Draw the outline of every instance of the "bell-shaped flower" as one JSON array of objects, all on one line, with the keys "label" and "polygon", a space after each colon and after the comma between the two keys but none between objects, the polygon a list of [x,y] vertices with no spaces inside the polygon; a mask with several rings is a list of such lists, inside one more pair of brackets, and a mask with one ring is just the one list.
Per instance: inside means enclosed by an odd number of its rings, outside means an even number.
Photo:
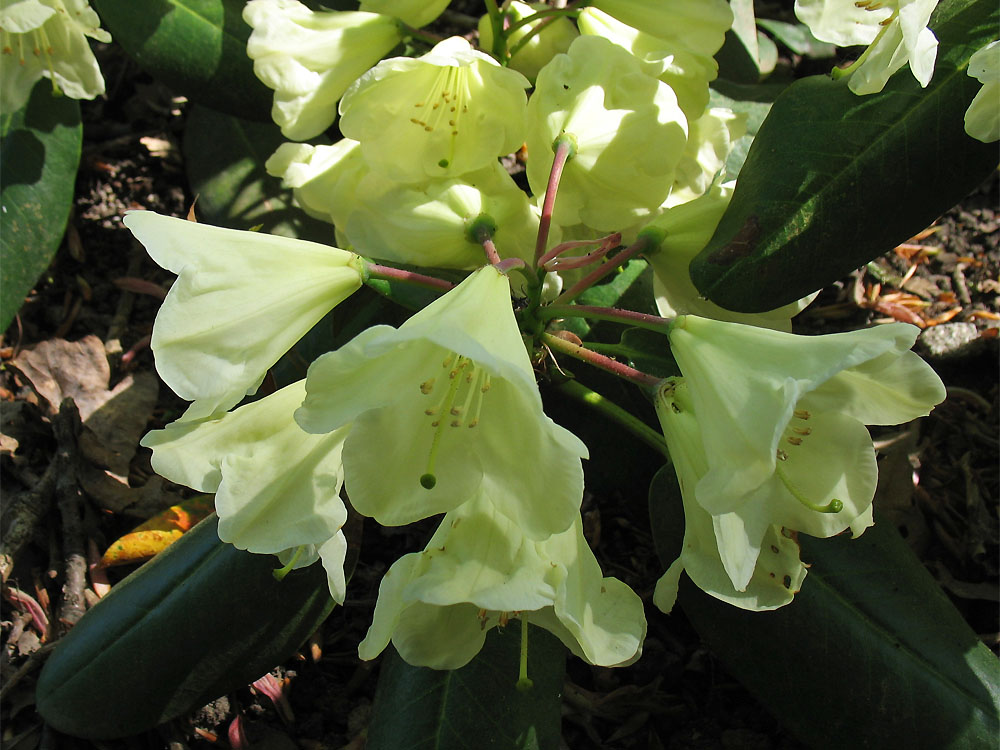
[{"label": "bell-shaped flower", "polygon": [[142,211],[128,212],[123,220],[156,263],[178,275],[155,318],[151,344],[158,373],[179,397],[194,401],[184,418],[195,419],[227,411],[259,386],[269,368],[322,317],[361,286],[360,257],[335,247],[254,232],[219,228]]},{"label": "bell-shaped flower", "polygon": [[[542,68],[557,54],[566,52],[579,33],[568,18],[543,17],[519,27],[511,32],[507,40],[508,51],[512,49],[528,34],[533,34],[510,58],[508,66],[526,76],[529,80],[534,81]],[[506,7],[503,20],[512,24],[534,15],[537,11],[549,8],[544,4],[531,5],[515,0]],[[480,49],[490,51],[494,43],[492,22],[488,14],[481,17],[478,25]]]},{"label": "bell-shaped flower", "polygon": [[352,83],[400,42],[402,34],[397,21],[391,16],[358,11],[314,11],[296,0],[250,0],[243,9],[243,20],[254,29],[247,42],[247,54],[254,62],[255,75],[275,92],[271,118],[279,125],[284,136],[293,140],[305,140],[320,134],[333,123],[337,114],[337,102]]},{"label": "bell-shaped flower", "polygon": [[695,486],[695,499],[702,508],[712,514],[723,562],[737,591],[745,588],[754,570],[755,556],[746,550],[759,550],[767,527],[776,525],[823,538],[850,526],[858,534],[870,521],[870,505],[877,477],[874,453],[865,424],[897,424],[925,415],[946,396],[943,385],[932,369],[909,349],[918,333],[916,327],[900,324],[824,336],[804,336],[691,316],[676,318],[669,335],[672,354],[686,380],[694,413],[697,417],[708,467]]},{"label": "bell-shaped flower", "polygon": [[54,89],[73,99],[92,99],[105,92],[105,83],[96,59],[89,45],[88,37],[104,43],[112,41],[110,35],[100,27],[100,19],[85,0],[19,0],[4,2],[0,8],[0,111],[10,115],[25,105],[36,82],[43,77],[50,78]]},{"label": "bell-shaped flower", "polygon": [[527,81],[520,73],[500,66],[492,57],[475,50],[462,37],[452,37],[437,44],[430,52],[418,58],[398,57],[384,60],[362,76],[346,93],[340,105],[340,129],[345,136],[360,141],[362,152],[372,169],[390,179],[403,182],[420,182],[430,178],[453,177],[483,168],[500,156],[516,151],[522,144]]},{"label": "bell-shaped flower", "polygon": [[385,14],[398,18],[411,27],[418,28],[428,25],[436,19],[446,8],[451,0],[361,0],[360,10]]},{"label": "bell-shaped flower", "polygon": [[[677,96],[678,103],[688,120],[695,120],[701,116],[709,102],[709,83],[717,77],[719,67],[713,56],[723,42],[725,33],[732,24],[733,16],[728,4],[722,0],[697,3],[697,15],[689,15],[680,22],[660,31],[670,35],[666,37],[658,36],[647,26],[632,26],[595,7],[588,7],[581,10],[578,21],[581,33],[603,37],[628,50],[638,59],[644,72],[667,83]],[[700,33],[689,33],[691,29],[699,29]],[[665,9],[669,3],[660,5]]]},{"label": "bell-shaped flower", "polygon": [[308,432],[326,432],[354,423],[344,448],[345,484],[354,508],[384,525],[401,525],[454,509],[477,493],[495,504],[500,512],[517,522],[528,536],[538,540],[567,529],[579,513],[583,484],[581,458],[587,456],[586,445],[545,416],[532,368],[512,309],[508,279],[491,265],[474,272],[460,285],[412,316],[398,329],[382,325],[364,331],[340,349],[317,358],[307,372],[307,397],[295,417]]},{"label": "bell-shaped flower", "polygon": [[676,599],[680,575],[683,570],[700,589],[721,600],[744,609],[759,611],[775,609],[789,603],[800,588],[807,571],[800,559],[795,532],[772,524],[766,527],[758,553],[743,549],[744,553],[755,557],[752,575],[742,590],[736,588],[723,563],[713,517],[695,500],[695,487],[708,468],[700,427],[683,378],[670,378],[661,385],[654,402],[681,492],[685,521],[683,541],[680,554],[656,584],[653,600],[655,605],[664,612],[670,612]]},{"label": "bell-shaped flower", "polygon": [[216,511],[219,517],[218,535],[224,541],[254,553],[277,555],[292,568],[306,567],[321,558],[327,571],[332,597],[341,604],[345,595],[344,564],[346,541],[341,530],[348,514],[339,494],[343,482],[342,447],[350,426],[322,435],[305,433],[295,422],[292,415],[306,394],[303,380],[273,394],[224,415],[205,420],[176,422],[146,435],[140,444],[153,450],[152,467],[168,480],[202,491],[216,493]]},{"label": "bell-shaped flower", "polygon": [[939,0],[795,0],[795,13],[817,39],[842,46],[869,45],[860,58],[848,68],[833,73],[837,76],[850,74],[849,87],[856,94],[862,95],[880,92],[890,77],[907,64],[921,87],[926,87],[932,77],[936,59],[938,41],[927,24]]},{"label": "bell-shaped flower", "polygon": [[574,41],[567,54],[558,55],[540,72],[527,114],[528,180],[536,195],[544,194],[553,160],[553,142],[564,134],[571,136],[576,147],[562,174],[553,220],[564,227],[582,223],[596,230],[610,232],[635,223],[637,219],[660,206],[669,193],[687,138],[687,122],[670,87],[642,71],[636,57],[602,37],[582,36]]},{"label": "bell-shaped flower", "polygon": [[411,664],[439,669],[456,669],[467,663],[480,651],[489,630],[517,618],[550,630],[573,652],[590,663],[603,666],[625,666],[639,657],[646,628],[641,599],[624,583],[603,574],[583,535],[579,513],[569,529],[539,542],[525,536],[517,523],[506,517],[482,496],[477,496],[447,514],[424,551],[403,556],[392,565],[381,584],[372,624],[358,651],[362,659],[374,659],[391,640],[403,659]]},{"label": "bell-shaped flower", "polygon": [[484,261],[484,249],[475,236],[475,228],[484,222],[502,258],[518,257],[528,261],[532,258],[538,225],[538,219],[525,192],[519,188],[498,161],[459,178],[431,180],[420,183],[399,183],[372,172],[357,184],[354,209],[342,229],[356,251],[365,255],[398,263],[438,267],[469,268],[481,266]]},{"label": "bell-shaped flower", "polygon": [[966,132],[972,137],[985,143],[1000,140],[1000,41],[994,41],[973,53],[969,60],[968,74],[981,82],[983,86],[974,98],[967,111],[964,120]]},{"label": "bell-shaped flower", "polygon": [[662,238],[657,248],[644,254],[654,273],[654,297],[660,316],[671,318],[686,314],[765,327],[790,332],[792,318],[813,300],[813,295],[765,313],[743,313],[727,310],[701,296],[692,281],[689,272],[690,263],[710,240],[730,201],[734,183],[712,186],[705,195],[668,209],[647,225],[646,231]]},{"label": "bell-shaped flower", "polygon": [[310,216],[343,228],[357,203],[356,195],[358,184],[370,171],[361,155],[358,142],[346,138],[331,145],[317,145],[290,143],[283,143],[265,163],[265,168],[269,175],[281,178],[283,187],[292,189],[295,201]]}]

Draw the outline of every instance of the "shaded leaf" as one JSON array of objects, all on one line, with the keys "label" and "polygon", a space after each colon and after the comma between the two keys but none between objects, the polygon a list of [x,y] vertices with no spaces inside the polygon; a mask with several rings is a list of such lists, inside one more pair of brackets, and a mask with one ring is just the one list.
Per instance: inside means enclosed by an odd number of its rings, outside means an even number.
[{"label": "shaded leaf", "polygon": [[816,40],[806,25],[799,23],[793,24],[771,19],[757,18],[757,25],[767,31],[778,41],[794,53],[816,59],[820,59],[833,57],[836,49],[834,45]]},{"label": "shaded leaf", "polygon": [[691,275],[699,290],[718,305],[743,312],[761,312],[789,303],[810,293],[906,240],[974,189],[996,168],[996,146],[971,139],[964,131],[964,112],[981,85],[966,73],[969,55],[995,37],[1000,11],[991,0],[945,0],[930,23],[940,42],[936,69],[928,89],[921,89],[907,69],[894,75],[882,93],[862,97],[852,94],[846,81],[819,76],[798,80],[779,96],[751,147],[730,205],[708,246],[691,263]]},{"label": "shaded leaf", "polygon": [[367,750],[465,749],[546,750],[560,745],[561,691],[564,677],[566,649],[553,635],[535,626],[529,627],[528,674],[534,684],[531,689],[523,692],[517,690],[521,627],[518,621],[501,630],[495,629],[488,633],[484,648],[472,662],[459,670],[441,671],[408,665],[390,645],[384,656],[366,746]]},{"label": "shaded leaf", "polygon": [[264,121],[270,119],[272,92],[254,76],[252,63],[246,53],[246,45],[251,29],[242,19],[243,0],[145,0],[139,3],[128,0],[94,0],[93,4],[113,38],[144,70],[192,100],[232,114]]},{"label": "shaded leaf", "polygon": [[[999,661],[973,633],[890,523],[879,521],[857,540],[845,535],[823,540],[799,535],[803,560],[812,566],[792,604],[772,612],[749,612],[730,606],[700,591],[683,575],[678,601],[693,625],[737,678],[803,742],[818,749],[913,747],[926,748],[984,748],[996,743],[1000,705]],[[650,515],[658,554],[665,567],[678,555],[683,533],[683,516],[675,474],[669,465],[659,471],[650,486]]]},{"label": "shaded leaf", "polygon": [[248,121],[205,107],[192,107],[186,123],[183,146],[187,174],[191,189],[198,197],[196,211],[199,221],[213,225],[245,230],[258,227],[261,232],[309,240],[334,245],[334,230],[332,225],[314,219],[292,205],[292,191],[281,187],[280,179],[267,174],[264,167],[266,161],[285,140],[275,124]]},{"label": "shaded leaf", "polygon": [[60,244],[72,203],[75,178],[80,158],[82,139],[79,102],[64,96],[53,96],[51,82],[42,79],[35,86],[27,105],[17,112],[4,115],[4,135],[0,143],[0,213],[3,225],[0,241],[4,270],[0,278],[0,331],[7,328],[22,305],[24,298],[48,266]]},{"label": "shaded leaf", "polygon": [[100,739],[123,737],[144,731],[255,680],[288,657],[314,631],[332,609],[325,572],[319,563],[290,573],[280,583],[271,575],[277,564],[275,556],[246,553],[218,540],[216,516],[212,515],[147,564],[119,583],[59,642],[39,676],[36,693],[37,710],[54,729],[75,736]]}]

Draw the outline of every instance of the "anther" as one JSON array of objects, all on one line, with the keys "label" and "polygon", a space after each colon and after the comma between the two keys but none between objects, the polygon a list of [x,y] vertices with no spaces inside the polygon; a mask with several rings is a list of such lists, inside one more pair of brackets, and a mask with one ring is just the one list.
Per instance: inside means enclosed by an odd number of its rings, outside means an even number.
[{"label": "anther", "polygon": [[433,391],[435,379],[432,378],[425,381],[420,385],[420,389],[423,394],[428,395]]},{"label": "anther", "polygon": [[811,428],[805,428],[793,427],[793,432],[794,432],[800,435],[807,436],[811,434]]},{"label": "anther", "polygon": [[802,444],[802,438],[790,436],[786,438],[786,442],[792,445],[796,445],[797,446]]},{"label": "anther", "polygon": [[793,416],[798,419],[807,420],[811,417],[811,413],[806,410],[796,410],[793,412]]}]

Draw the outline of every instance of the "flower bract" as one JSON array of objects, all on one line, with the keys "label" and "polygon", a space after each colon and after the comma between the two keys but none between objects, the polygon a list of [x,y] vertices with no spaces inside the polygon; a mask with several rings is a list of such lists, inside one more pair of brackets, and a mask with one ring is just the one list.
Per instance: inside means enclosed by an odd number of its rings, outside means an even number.
[{"label": "flower bract", "polygon": [[516,151],[522,144],[527,81],[520,73],[500,66],[492,57],[473,49],[464,38],[454,36],[437,44],[430,52],[418,58],[399,57],[383,60],[354,83],[340,103],[341,131],[347,137],[360,141],[362,152],[372,169],[393,180],[417,182],[432,178],[457,176],[486,167],[498,157]]},{"label": "flower bract", "polygon": [[184,416],[193,420],[226,411],[257,389],[267,371],[310,327],[361,286],[360,260],[355,254],[333,247],[255,232],[218,228],[144,211],[127,212],[124,222],[158,264],[178,275],[155,319],[151,343],[158,373],[177,395],[195,402]]},{"label": "flower bract", "polygon": [[973,53],[969,60],[968,74],[981,82],[983,86],[972,101],[965,115],[965,130],[971,136],[985,143],[1000,140],[1000,41],[994,41]]},{"label": "flower bract", "polygon": [[293,558],[292,568],[305,567],[321,557],[327,570],[332,596],[342,604],[346,590],[343,567],[346,544],[341,529],[348,515],[339,495],[343,480],[342,447],[350,426],[323,435],[305,433],[295,422],[292,415],[306,394],[303,380],[268,396],[221,416],[203,420],[176,422],[146,435],[140,444],[153,450],[152,467],[165,478],[203,492],[215,492],[220,539],[250,552],[279,555],[284,563]]},{"label": "flower bract", "polygon": [[405,555],[394,563],[383,579],[371,627],[358,649],[362,659],[374,659],[391,640],[402,657],[411,664],[441,669],[457,669],[472,659],[480,650],[490,629],[516,617],[551,631],[574,653],[590,663],[605,666],[627,665],[639,657],[646,627],[641,600],[628,586],[616,579],[604,576],[584,537],[579,513],[570,528],[541,541],[533,541],[481,495],[448,513],[423,552]]},{"label": "flower bract", "polygon": [[288,139],[305,140],[321,133],[336,120],[338,100],[355,80],[399,43],[401,34],[397,21],[390,16],[358,11],[313,11],[297,0],[250,0],[243,10],[243,18],[253,29],[247,44],[247,53],[254,62],[254,72],[262,82],[275,91],[272,116]]},{"label": "flower bract", "polygon": [[713,518],[723,561],[737,591],[747,587],[764,534],[772,524],[824,538],[850,527],[858,534],[870,523],[870,507],[877,478],[875,457],[865,424],[894,424],[925,415],[946,396],[940,379],[924,361],[909,351],[918,329],[901,324],[825,336],[806,336],[684,315],[675,320],[669,335],[672,353],[686,381],[699,427],[708,468],[695,484],[695,499]]},{"label": "flower bract", "polygon": [[27,102],[34,84],[42,77],[50,78],[54,88],[72,99],[91,99],[105,92],[105,83],[96,59],[89,45],[88,37],[103,42],[111,42],[111,36],[100,27],[100,19],[85,0],[4,0],[0,6],[0,111],[9,114],[21,109]]},{"label": "flower bract", "polygon": [[579,512],[583,486],[581,459],[588,453],[581,441],[545,416],[532,368],[512,311],[508,279],[490,265],[473,273],[463,283],[417,313],[397,329],[382,325],[367,329],[338,350],[321,356],[308,369],[306,398],[295,419],[309,432],[326,432],[353,422],[344,450],[347,490],[355,509],[385,525],[400,525],[453,509],[477,493],[492,501],[531,538],[540,539],[567,529]]}]

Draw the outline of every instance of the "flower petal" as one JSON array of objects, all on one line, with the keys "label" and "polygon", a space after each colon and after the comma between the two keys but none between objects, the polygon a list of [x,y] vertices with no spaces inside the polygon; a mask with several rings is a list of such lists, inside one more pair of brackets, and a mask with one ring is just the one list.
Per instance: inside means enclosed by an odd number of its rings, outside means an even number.
[{"label": "flower petal", "polygon": [[158,264],[179,275],[158,312],[151,340],[159,375],[180,397],[195,401],[185,418],[200,418],[227,410],[256,389],[268,369],[325,314],[361,286],[360,273],[356,270],[357,256],[341,249],[289,238],[213,227],[144,211],[127,212],[124,221]]}]

